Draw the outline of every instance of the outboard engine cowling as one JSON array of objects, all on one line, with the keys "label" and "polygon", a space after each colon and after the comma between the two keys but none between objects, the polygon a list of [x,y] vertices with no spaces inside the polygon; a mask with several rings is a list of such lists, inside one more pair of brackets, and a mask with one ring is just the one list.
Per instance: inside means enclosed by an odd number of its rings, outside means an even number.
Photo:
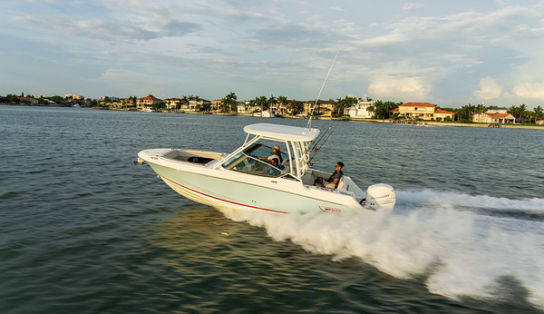
[{"label": "outboard engine cowling", "polygon": [[375,210],[383,209],[392,211],[396,201],[396,194],[392,186],[385,184],[381,183],[379,184],[372,185],[367,188],[367,194],[365,202],[364,201],[362,205],[367,208]]}]

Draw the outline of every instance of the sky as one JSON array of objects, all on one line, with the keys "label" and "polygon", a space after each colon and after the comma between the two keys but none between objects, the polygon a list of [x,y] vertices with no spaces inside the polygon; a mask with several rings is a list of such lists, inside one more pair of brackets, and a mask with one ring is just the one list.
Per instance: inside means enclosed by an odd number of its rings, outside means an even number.
[{"label": "sky", "polygon": [[373,1],[361,0],[312,1],[308,0],[159,0],[0,0],[0,95],[13,94],[52,95],[79,94],[87,98],[145,96],[151,94],[161,99],[194,95],[209,100],[221,98],[234,91],[240,101],[263,96],[284,96],[289,99],[312,100],[317,98],[329,71],[329,75],[319,98],[327,100],[350,96],[401,102],[429,102],[444,108],[459,108],[468,104],[505,107],[524,104],[530,109],[544,105],[544,2],[519,0],[428,0],[415,2],[396,0]]}]

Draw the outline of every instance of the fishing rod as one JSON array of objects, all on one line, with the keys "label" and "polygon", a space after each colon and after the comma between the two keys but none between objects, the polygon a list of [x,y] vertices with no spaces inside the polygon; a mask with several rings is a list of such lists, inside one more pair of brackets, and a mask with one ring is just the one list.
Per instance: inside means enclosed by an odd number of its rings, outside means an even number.
[{"label": "fishing rod", "polygon": [[[332,128],[335,122],[331,122],[326,131],[322,132],[326,125],[321,126],[320,130],[320,134],[319,138],[315,141],[313,146],[310,147],[309,152],[310,157],[309,161],[312,166],[313,164],[312,160],[316,156],[317,152],[326,142],[330,136],[334,131]],[[317,107],[322,92],[330,74],[338,56],[339,50],[335,56],[327,74],[322,85],[311,112],[310,113],[310,117],[308,121],[307,128],[309,129],[311,126],[311,122],[316,105]]]},{"label": "fishing rod", "polygon": [[322,132],[326,125],[324,124],[320,129],[320,135],[310,148],[310,153],[318,146],[323,139],[326,133],[330,131],[333,125],[333,123],[330,123],[326,131],[324,132]]},{"label": "fishing rod", "polygon": [[331,72],[339,53],[339,51],[338,50],[333,61],[325,78],[320,90],[316,99],[313,107],[311,112],[310,113],[310,117],[308,121],[307,128],[310,129],[311,127],[311,122],[313,114],[313,113],[318,102],[327,80]]},{"label": "fishing rod", "polygon": [[[327,137],[324,139],[319,147],[317,143],[314,146],[310,151],[310,157],[309,162],[313,165],[312,161],[321,147],[326,143],[328,139],[334,132],[338,128],[338,124],[333,130],[332,128],[336,122],[332,123],[331,123],[327,131]],[[324,134],[320,141],[321,143],[321,141],[325,134]]]},{"label": "fishing rod", "polygon": [[328,125],[324,124],[319,128],[319,137],[315,140],[313,141],[313,145],[309,145],[309,149],[310,153],[316,148],[323,138],[326,133],[331,129],[332,125],[332,124],[333,123],[329,124],[327,129],[325,132],[324,130],[327,126]]}]

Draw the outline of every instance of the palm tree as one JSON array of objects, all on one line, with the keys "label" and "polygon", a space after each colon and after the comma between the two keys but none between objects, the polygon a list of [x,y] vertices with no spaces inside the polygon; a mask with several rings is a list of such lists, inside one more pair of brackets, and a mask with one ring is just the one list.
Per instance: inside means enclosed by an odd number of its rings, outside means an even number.
[{"label": "palm tree", "polygon": [[516,119],[520,119],[520,120],[524,118],[525,115],[526,117],[526,108],[527,108],[525,104],[523,104],[519,106],[512,105],[508,110],[508,113],[512,114]]},{"label": "palm tree", "polygon": [[233,91],[223,98],[221,103],[222,109],[223,112],[236,111],[236,103],[237,97],[235,93]]},{"label": "palm tree", "polygon": [[275,98],[272,94],[270,97],[270,99],[269,97],[267,101],[268,107],[266,110],[267,110],[272,107],[276,104],[276,96]]},{"label": "palm tree", "polygon": [[292,116],[296,115],[303,112],[304,111],[304,107],[302,102],[294,100],[293,100],[289,106],[290,111]]},{"label": "palm tree", "polygon": [[373,111],[374,113],[375,107],[372,105],[368,105],[366,109],[367,113],[368,111],[373,117]]},{"label": "palm tree", "polygon": [[261,97],[256,97],[255,102],[255,106],[257,106],[261,108],[261,112],[268,109],[268,101],[266,97],[267,96],[259,96]]},{"label": "palm tree", "polygon": [[253,100],[251,100],[247,103],[247,107],[250,107],[251,109],[252,114],[256,105],[256,100],[257,98]]},{"label": "palm tree", "polygon": [[527,106],[525,104],[521,104],[519,108],[521,114],[521,118],[524,119],[526,116],[527,118]]},{"label": "palm tree", "polygon": [[456,112],[458,112],[458,119],[459,121],[464,120],[469,120],[471,115],[474,113],[475,113],[476,107],[472,105],[469,102],[469,104],[464,106]]},{"label": "palm tree", "polygon": [[537,120],[540,120],[540,116],[543,114],[543,109],[540,105],[536,107],[535,107],[533,111],[534,111],[534,119],[535,125]]},{"label": "palm tree", "polygon": [[373,118],[378,119],[388,119],[390,116],[390,111],[398,107],[400,103],[396,103],[389,101],[384,102],[380,100],[377,100],[374,105],[374,114]]},{"label": "palm tree", "polygon": [[338,98],[337,101],[336,115],[339,116],[343,116],[344,109],[350,107],[358,102],[358,99],[354,97],[346,96],[344,97],[346,98]]},{"label": "palm tree", "polygon": [[280,114],[283,114],[288,104],[288,102],[287,97],[283,96],[278,96],[278,98],[277,98],[279,102],[280,108]]}]

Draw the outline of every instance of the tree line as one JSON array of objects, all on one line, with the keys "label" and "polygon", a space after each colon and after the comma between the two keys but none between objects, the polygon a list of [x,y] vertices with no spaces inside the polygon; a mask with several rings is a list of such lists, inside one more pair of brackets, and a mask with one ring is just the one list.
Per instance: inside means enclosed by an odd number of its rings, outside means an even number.
[{"label": "tree line", "polygon": [[[304,112],[304,106],[302,101],[294,100],[289,100],[284,96],[277,96],[271,95],[270,97],[262,96],[258,96],[246,103],[250,111],[267,110],[274,105],[279,105],[287,109],[288,114],[293,116]],[[530,123],[536,123],[536,121],[544,119],[544,110],[540,105],[534,108],[531,112],[524,103],[520,105],[512,105],[507,111],[518,121]],[[367,107],[367,111],[369,111],[374,119],[386,119],[397,118],[399,114],[392,114],[391,111],[399,107],[404,102],[394,102],[390,101],[376,100],[372,105]],[[496,106],[486,106],[482,104],[475,105],[469,104],[459,108],[441,108],[441,109],[454,112],[455,116],[454,120],[461,122],[471,122],[470,118],[473,114],[486,112],[486,111],[499,108]],[[35,98],[41,104],[47,104],[47,100],[52,101],[60,105],[64,104],[68,98],[58,96],[38,97],[28,94],[21,93],[20,95],[8,94],[5,96],[0,96],[0,103],[9,104],[19,104],[21,97]],[[360,101],[366,101],[370,102],[374,100],[368,97],[364,99],[360,97],[345,96],[336,99],[336,105],[332,113],[332,116],[340,117],[344,115],[344,109],[348,108],[356,104]],[[231,92],[222,99],[219,110],[222,112],[237,112],[237,95],[233,92]],[[185,102],[203,99],[196,95],[191,95],[180,98]],[[204,112],[211,109],[209,104],[197,105],[196,110]],[[129,96],[127,101],[135,105],[138,96]],[[156,109],[165,109],[165,103],[158,103],[153,106]],[[91,106],[99,106],[98,101],[88,98],[87,102],[91,102]],[[106,96],[101,102],[107,104],[113,102],[113,100]],[[72,100],[70,105],[78,101]],[[151,93],[147,97],[154,97]]]},{"label": "tree line", "polygon": [[[279,105],[287,109],[288,113],[293,116],[304,112],[304,105],[302,101],[294,100],[289,100],[284,96],[277,96],[271,95],[270,97],[262,96],[258,96],[251,100],[245,105],[250,107],[250,111],[261,110],[263,111],[268,110],[274,105]],[[379,100],[373,103],[375,104],[366,109],[373,113],[373,118],[378,119],[387,119],[393,116],[390,111],[402,104],[402,102],[395,103],[395,102]],[[346,97],[336,99],[336,105],[332,113],[332,116],[340,117],[344,115],[344,109],[348,108],[356,104],[364,98],[359,97],[344,96]],[[229,112],[236,111],[237,97],[235,93],[231,92],[222,99],[220,110],[223,112]],[[365,101],[372,101],[372,99],[367,97]],[[316,111],[312,114],[318,114]]]},{"label": "tree line", "polygon": [[[24,97],[28,98],[37,99],[38,103],[43,105],[47,105],[49,100],[57,104],[62,106],[65,102],[67,105],[67,100],[71,100],[71,104],[78,103],[78,100],[72,99],[70,97],[54,96],[50,96],[46,97],[44,96],[36,97],[30,94],[21,93],[20,95],[12,94],[8,94],[5,96],[0,96],[0,103],[7,104],[20,104],[21,102],[20,98]],[[87,99],[87,101],[92,101],[91,99]]]},{"label": "tree line", "polygon": [[[519,105],[513,105],[506,111],[513,116],[518,122],[536,123],[536,121],[544,119],[544,113],[543,109],[540,105],[534,108],[533,111],[528,110],[527,106],[524,104]],[[469,104],[458,109],[448,108],[444,108],[442,109],[452,111],[456,113],[456,120],[463,122],[471,122],[470,118],[473,114],[482,113],[491,110],[498,109],[498,106],[486,106],[482,104],[475,105]]]}]

